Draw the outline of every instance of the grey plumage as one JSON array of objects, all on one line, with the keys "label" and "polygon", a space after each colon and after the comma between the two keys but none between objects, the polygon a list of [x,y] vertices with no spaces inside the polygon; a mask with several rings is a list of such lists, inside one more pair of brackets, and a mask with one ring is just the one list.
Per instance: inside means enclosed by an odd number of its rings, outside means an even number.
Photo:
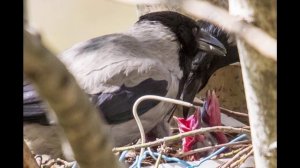
[{"label": "grey plumage", "polygon": [[[168,92],[156,93],[158,95],[175,98],[178,91],[178,84],[179,80],[182,76],[182,71],[179,66],[178,52],[180,44],[176,40],[175,35],[166,26],[154,21],[146,21],[144,22],[136,23],[130,30],[124,33],[107,35],[95,38],[75,45],[58,56],[61,61],[65,64],[68,70],[72,73],[79,84],[88,95],[94,96],[108,94],[114,94],[124,87],[134,87],[146,80],[158,81],[165,81],[165,85],[158,86],[145,88],[144,89],[157,89],[162,90],[164,89]],[[149,110],[140,117],[146,132],[148,132],[156,127],[160,127],[160,131],[157,136],[161,137],[169,135],[168,125],[163,121],[167,112],[174,105],[167,103],[158,103],[152,107],[148,108]],[[107,130],[113,138],[115,146],[120,146],[128,144],[139,137],[139,132],[135,121],[131,116],[130,120],[121,123],[113,124],[107,124]],[[122,111],[121,106],[111,103],[110,105],[116,107],[112,109]],[[131,108],[122,115],[132,115]],[[103,109],[99,108],[106,113],[115,112],[108,109]],[[150,94],[151,92],[144,91],[144,94]],[[28,99],[25,97],[24,105]],[[36,94],[33,89],[31,94]],[[139,92],[131,94],[138,94],[143,95]],[[73,156],[66,156],[70,159]],[[67,148],[67,143],[63,148]]]},{"label": "grey plumage", "polygon": [[[98,37],[79,43],[62,53],[58,58],[66,65],[67,69],[71,72],[82,89],[90,96],[91,100],[99,109],[100,113],[106,120],[106,130],[113,138],[114,146],[120,146],[125,145],[138,138],[140,134],[135,121],[132,116],[132,105],[136,99],[143,95],[150,94],[158,95],[173,98],[178,98],[182,88],[178,86],[184,84],[184,75],[189,74],[191,63],[199,48],[197,41],[197,37],[202,37],[201,32],[196,32],[199,30],[196,22],[191,19],[177,13],[171,12],[158,12],[142,16],[138,22],[133,25],[129,30],[123,33],[113,34]],[[153,130],[158,138],[169,135],[169,126],[166,121],[170,111],[174,105],[169,103],[148,101],[141,104],[141,108],[138,112],[144,128],[146,132]],[[24,92],[24,109],[28,109],[34,104],[38,104],[37,108],[23,112],[23,115],[26,120],[29,113],[34,114],[45,113],[43,102],[39,100],[37,95],[32,87]],[[202,38],[201,41],[202,48],[213,48]],[[216,49],[207,52],[225,54],[219,49],[223,46],[215,46]],[[63,148],[68,149],[68,143],[64,143]],[[65,153],[73,154],[71,152],[65,151]],[[24,84],[24,89],[29,87]],[[216,45],[221,44],[215,41]],[[32,97],[27,95],[35,95]]]},{"label": "grey plumage", "polygon": [[[76,45],[58,57],[62,60],[68,69],[75,77],[80,85],[87,94],[94,95],[101,93],[115,93],[120,90],[121,86],[130,87],[134,87],[147,79],[151,79],[155,81],[165,81],[167,92],[160,96],[175,98],[178,91],[179,80],[182,76],[182,71],[179,66],[178,54],[179,48],[179,44],[174,35],[168,28],[158,22],[152,21],[146,21],[137,23],[127,32],[123,34],[113,34],[99,37]],[[119,146],[127,144],[139,137],[139,132],[135,121],[132,117],[131,120],[121,123],[109,125],[108,128],[115,140],[115,145]],[[141,120],[147,133],[164,119],[165,115],[172,106],[172,104],[162,102],[155,106],[146,113],[141,116]],[[131,109],[124,115],[132,115]],[[143,90],[153,89],[149,86]],[[103,109],[99,108],[105,113],[110,113]],[[132,94],[141,94],[136,92]],[[145,90],[144,95],[148,92]],[[118,108],[121,106],[115,106]]]}]

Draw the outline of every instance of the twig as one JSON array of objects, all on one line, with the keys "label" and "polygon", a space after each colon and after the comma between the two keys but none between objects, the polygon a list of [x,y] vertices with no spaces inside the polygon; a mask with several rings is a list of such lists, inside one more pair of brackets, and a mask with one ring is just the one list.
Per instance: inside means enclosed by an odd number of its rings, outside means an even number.
[{"label": "twig", "polygon": [[248,23],[239,20],[238,18],[231,15],[225,10],[221,8],[215,6],[207,2],[202,1],[190,0],[185,0],[182,4],[182,8],[188,13],[198,18],[207,20],[223,28],[229,32],[234,34],[240,37],[246,41],[250,45],[258,51],[263,55],[276,61],[277,61],[277,40],[273,38],[262,30]]},{"label": "twig", "polygon": [[241,127],[244,129],[250,129],[250,126],[243,126],[245,127]]},{"label": "twig", "polygon": [[174,141],[188,136],[192,136],[198,134],[202,134],[208,132],[219,132],[238,133],[243,133],[250,134],[250,130],[245,129],[241,128],[236,128],[228,126],[214,126],[216,127],[203,128],[183,133],[179,133],[179,134],[167,137],[162,138],[155,141],[137,145],[128,146],[124,147],[114,148],[111,150],[114,152],[118,152],[126,150],[137,149],[143,148],[145,147],[156,146],[163,143],[164,142]]},{"label": "twig", "polygon": [[211,146],[200,148],[193,150],[183,153],[181,153],[175,156],[176,157],[183,157],[193,154],[202,152],[207,151],[218,148],[223,147],[227,147],[236,145],[240,144],[251,143],[251,140],[247,140],[243,141],[230,143],[222,144]]},{"label": "twig", "polygon": [[161,144],[161,150],[155,164],[154,168],[158,168],[160,161],[162,157],[162,155],[165,149],[165,145],[166,146],[164,142],[162,146]]},{"label": "twig", "polygon": [[250,149],[252,150],[245,155],[241,157],[241,159],[231,164],[230,167],[235,167],[239,165],[240,165],[245,162],[247,158],[253,154],[253,149]]},{"label": "twig", "polygon": [[247,152],[252,149],[252,145],[249,145],[249,146],[245,148],[234,156],[234,157],[224,164],[221,168],[227,168],[234,162],[243,155]]},{"label": "twig", "polygon": [[[225,108],[224,107],[220,107],[221,111],[222,112],[226,114],[231,115],[243,117],[249,117],[248,114],[240,112],[233,111]],[[193,103],[196,105],[203,105],[204,103],[202,100],[196,97],[195,98]]]},{"label": "twig", "polygon": [[239,152],[243,149],[249,145],[235,145],[241,147],[235,150],[230,151],[232,152],[222,153],[220,155],[212,157],[211,159],[218,159],[231,156],[238,153]]},{"label": "twig", "polygon": [[248,119],[249,115],[248,114],[240,112],[233,111],[222,107],[220,107],[221,111],[222,112],[226,114],[231,115],[242,117],[247,117]]}]

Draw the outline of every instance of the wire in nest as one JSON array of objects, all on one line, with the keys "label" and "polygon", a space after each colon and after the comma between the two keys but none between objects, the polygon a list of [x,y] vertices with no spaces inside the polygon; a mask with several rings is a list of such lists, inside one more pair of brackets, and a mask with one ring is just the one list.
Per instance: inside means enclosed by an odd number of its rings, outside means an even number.
[{"label": "wire in nest", "polygon": [[[198,163],[198,165],[192,167],[198,167],[204,162],[211,159],[213,157],[219,154],[225,150],[227,149],[227,147],[223,147],[219,149],[203,159],[203,160],[200,161],[200,163]],[[242,140],[242,139],[247,138],[247,135],[245,134],[241,134],[243,135],[240,135],[234,139],[230,141],[230,142],[229,144],[234,142]]]},{"label": "wire in nest", "polygon": [[[150,99],[155,100],[163,101],[165,102],[172,103],[188,107],[192,107],[197,108],[193,104],[183,101],[164,97],[152,95],[145,95],[147,96],[143,96],[136,100],[133,106],[133,115],[137,123],[141,136],[141,144],[144,144],[146,139],[145,138],[145,132],[140,119],[138,115],[137,114],[137,108],[138,106],[142,101]],[[164,155],[161,155],[163,159],[170,162],[170,161],[179,163],[189,168],[195,167],[199,167],[202,163],[208,160],[224,151],[228,147],[222,147],[208,156],[202,160],[201,160],[199,164],[195,166],[193,166],[184,161],[174,157],[168,157]],[[148,151],[145,152],[145,148],[141,148],[140,152],[140,156],[137,156],[135,162],[129,167],[131,168],[135,167],[137,165],[138,168],[140,168],[142,160],[149,154],[156,160],[159,155],[159,153],[153,152],[148,147]],[[246,134],[243,134],[229,142],[232,143],[241,140],[247,137],[247,135]]]},{"label": "wire in nest", "polygon": [[[141,136],[141,144],[144,144],[146,140],[145,136],[145,132],[140,119],[137,113],[137,108],[140,103],[145,100],[149,100],[149,99],[161,101],[171,103],[180,105],[188,107],[195,107],[193,108],[197,107],[192,104],[184,101],[169,98],[153,95],[145,95],[147,96],[143,96],[136,100],[133,106],[133,113],[134,119],[135,119],[139,129]],[[140,154],[142,157],[145,150],[145,148],[141,148],[140,153]]]},{"label": "wire in nest", "polygon": [[[165,161],[170,162],[175,162],[180,164],[187,168],[192,168],[193,166],[185,161],[177,158],[175,157],[169,157],[165,155],[162,155],[162,157]],[[141,163],[143,159],[145,159],[148,154],[150,154],[149,150],[148,150],[144,152],[143,156],[136,160],[140,160],[139,161],[135,163],[137,163],[136,167],[139,168],[141,168]],[[153,152],[151,153],[153,154],[155,158],[159,156],[160,154],[161,153]],[[132,165],[134,166],[130,168],[132,168],[136,165]]]}]

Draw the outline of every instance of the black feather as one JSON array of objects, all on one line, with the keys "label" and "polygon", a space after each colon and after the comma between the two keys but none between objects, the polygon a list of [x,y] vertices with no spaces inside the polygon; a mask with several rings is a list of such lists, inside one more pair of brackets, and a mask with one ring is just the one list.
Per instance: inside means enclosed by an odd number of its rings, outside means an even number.
[{"label": "black feather", "polygon": [[26,122],[30,122],[39,123],[45,125],[49,125],[46,114],[47,109],[45,104],[42,102],[37,93],[32,85],[26,82],[24,82],[23,85],[23,121]]},{"label": "black feather", "polygon": [[[147,95],[151,95],[166,96],[167,90],[168,82],[164,80],[157,81],[149,78],[137,85],[132,87],[127,87],[123,85],[117,91],[110,93],[102,93],[91,95],[93,103],[101,110],[104,117],[109,124],[116,124],[133,119],[132,108],[136,100],[142,96]],[[159,103],[159,101],[151,100],[146,100],[141,103],[138,108],[138,116],[143,114],[155,106]]]}]

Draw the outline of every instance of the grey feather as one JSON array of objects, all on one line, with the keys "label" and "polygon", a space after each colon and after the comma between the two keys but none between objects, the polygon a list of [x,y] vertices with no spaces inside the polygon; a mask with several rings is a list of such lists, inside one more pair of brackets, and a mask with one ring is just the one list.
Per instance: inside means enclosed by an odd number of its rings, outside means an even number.
[{"label": "grey feather", "polygon": [[179,45],[177,41],[175,41],[175,35],[166,27],[158,23],[153,24],[152,21],[138,23],[127,32],[123,34],[114,34],[98,37],[78,44],[63,53],[59,58],[64,62],[68,69],[75,77],[83,89],[89,94],[96,94],[100,92],[112,92],[118,90],[121,85],[125,84],[125,86],[133,86],[150,77],[156,80],[170,80],[170,75],[175,75],[179,80],[182,76],[182,73],[179,67],[178,53]]}]

